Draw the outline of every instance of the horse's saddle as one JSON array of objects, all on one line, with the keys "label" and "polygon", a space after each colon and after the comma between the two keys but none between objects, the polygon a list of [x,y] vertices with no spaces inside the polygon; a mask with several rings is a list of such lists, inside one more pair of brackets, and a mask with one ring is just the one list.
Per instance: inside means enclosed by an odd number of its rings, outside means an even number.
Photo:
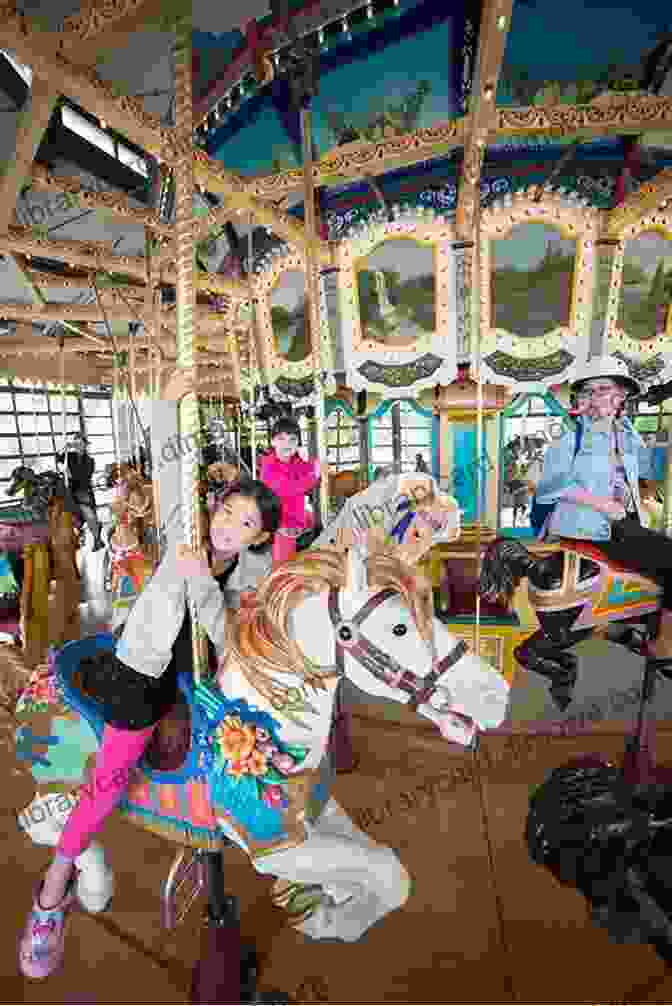
[{"label": "horse's saddle", "polygon": [[[161,773],[178,773],[186,779],[194,775],[190,757],[192,728],[199,726],[206,727],[198,708],[194,708],[193,679],[190,674],[179,674],[178,679],[178,697],[176,703],[161,720],[145,753],[142,764],[143,769]],[[99,635],[66,644],[56,658],[56,673],[66,702],[70,705],[90,724],[100,742],[105,724],[98,701],[86,691],[86,678],[80,670],[81,662],[100,653],[114,651],[116,644],[114,637],[108,634]]]},{"label": "horse's saddle", "polygon": [[661,588],[656,581],[633,570],[625,565],[606,558],[593,543],[585,540],[562,538],[559,544],[563,550],[574,552],[589,563],[595,568],[594,576],[605,566],[611,573],[621,577],[636,578],[642,581],[642,585],[655,591]]}]

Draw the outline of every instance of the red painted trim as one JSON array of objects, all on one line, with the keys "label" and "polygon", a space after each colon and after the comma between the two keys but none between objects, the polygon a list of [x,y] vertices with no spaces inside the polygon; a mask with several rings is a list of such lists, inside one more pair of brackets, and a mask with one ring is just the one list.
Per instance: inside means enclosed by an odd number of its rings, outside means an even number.
[{"label": "red painted trim", "polygon": [[[207,93],[194,103],[194,117],[199,122],[225,94],[228,89],[239,80],[245,67],[252,70],[253,64],[253,53],[247,41],[243,49],[234,57],[232,62],[210,83]],[[275,32],[283,30],[280,18],[276,18],[262,27],[257,26],[257,46],[265,41],[272,47],[271,38]],[[312,0],[294,13],[293,17],[303,17],[315,8],[319,9],[321,0]]]}]

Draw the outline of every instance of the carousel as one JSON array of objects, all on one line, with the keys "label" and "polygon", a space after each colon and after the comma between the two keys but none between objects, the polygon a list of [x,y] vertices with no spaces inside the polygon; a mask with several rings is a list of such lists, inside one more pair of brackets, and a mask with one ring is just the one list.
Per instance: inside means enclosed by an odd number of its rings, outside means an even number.
[{"label": "carousel", "polygon": [[[0,362],[10,384],[42,385],[63,401],[55,470],[25,461],[9,473],[0,519],[3,604],[17,624],[0,649],[3,726],[17,755],[10,795],[32,841],[53,846],[67,816],[45,828],[31,827],[28,807],[83,784],[106,725],[78,678],[78,663],[112,650],[166,554],[180,543],[200,549],[221,493],[249,478],[272,482],[269,452],[284,421],[302,434],[301,463],[311,467],[304,518],[283,516],[271,575],[240,606],[241,638],[229,679],[246,699],[224,693],[208,666],[206,634],[192,599],[193,669],[180,677],[180,697],[131,780],[119,812],[178,848],[160,898],[163,925],[172,931],[204,892],[209,909],[190,1002],[280,1002],[279,993],[259,993],[256,949],[243,943],[236,897],[224,887],[222,849],[242,847],[258,871],[277,877],[271,899],[303,933],[348,902],[311,872],[272,873],[279,834],[285,852],[313,835],[337,773],[356,772],[344,678],[372,696],[406,702],[451,741],[475,752],[479,733],[500,728],[520,668],[542,677],[561,712],[571,704],[577,665],[568,648],[589,633],[610,634],[635,651],[661,611],[661,588],[569,540],[536,542],[531,513],[548,446],[573,425],[569,388],[593,359],[610,356],[641,388],[628,406],[649,450],[652,476],[642,496],[653,527],[672,534],[672,477],[668,460],[672,359],[672,44],[653,16],[637,57],[619,65],[557,68],[557,82],[527,69],[526,31],[546,4],[500,0],[449,11],[443,3],[382,0],[318,7],[275,2],[241,26],[177,3],[87,3],[75,14],[45,8],[32,19],[7,2],[0,11],[0,55],[22,98],[14,147],[0,174],[0,253],[3,257]],[[435,660],[420,674],[423,625],[417,618],[399,662],[378,637],[377,607],[417,614],[404,578],[369,588],[361,544],[365,539],[373,565],[391,554],[430,597]],[[254,790],[263,814],[227,787],[212,744],[233,715],[255,730],[276,760]],[[109,390],[115,455],[93,476],[86,441],[69,430],[65,400],[80,388]],[[330,584],[319,646],[307,656],[300,688],[279,689],[255,669],[270,633],[287,655],[315,632],[324,582]],[[323,754],[313,766],[308,746],[281,738],[274,715],[290,708],[293,730],[306,710],[321,716]],[[411,61],[428,72],[397,101],[380,101],[381,66],[399,54],[390,77],[395,88]],[[92,911],[107,907],[110,870],[95,842],[84,865],[102,892]],[[78,764],[43,757],[60,733],[79,738]],[[343,110],[344,78],[357,70],[362,109]],[[581,605],[580,629],[560,632],[558,618]],[[645,712],[643,699],[633,760],[642,755]],[[163,397],[176,374],[187,381],[178,397]],[[279,623],[283,582],[293,620]],[[101,524],[96,504],[109,496],[109,519]],[[450,61],[440,72],[427,61],[440,51]],[[333,651],[338,674],[321,675]],[[440,689],[451,668],[451,701]]]}]

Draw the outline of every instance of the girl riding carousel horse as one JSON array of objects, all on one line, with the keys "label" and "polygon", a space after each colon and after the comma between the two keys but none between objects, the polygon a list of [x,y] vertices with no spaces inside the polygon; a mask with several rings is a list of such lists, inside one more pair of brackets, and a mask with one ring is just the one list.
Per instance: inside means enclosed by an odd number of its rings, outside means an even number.
[{"label": "girl riding carousel horse", "polygon": [[[59,964],[63,956],[64,922],[75,896],[76,861],[124,795],[130,771],[140,761],[161,719],[177,700],[177,673],[192,663],[191,622],[184,603],[189,593],[218,656],[223,654],[228,634],[226,608],[220,593],[232,578],[246,552],[269,547],[280,522],[281,503],[267,487],[257,481],[232,487],[212,518],[210,555],[179,546],[177,556],[170,551],[131,611],[115,655],[110,653],[82,668],[81,685],[84,695],[93,696],[101,705],[106,725],[90,788],[82,796],[69,817],[57,847],[56,855],[39,889],[20,944],[20,968],[27,977],[47,977]],[[249,591],[257,583],[241,581]],[[270,568],[270,563],[261,565],[262,575]],[[78,890],[80,899],[87,894]]]}]

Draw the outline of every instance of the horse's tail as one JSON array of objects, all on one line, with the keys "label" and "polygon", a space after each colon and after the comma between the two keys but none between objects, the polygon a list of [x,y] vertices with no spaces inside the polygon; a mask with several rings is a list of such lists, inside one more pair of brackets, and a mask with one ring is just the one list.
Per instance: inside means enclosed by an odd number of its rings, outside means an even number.
[{"label": "horse's tail", "polygon": [[498,602],[510,605],[517,587],[526,576],[534,561],[530,554],[516,539],[498,539],[488,546],[484,554],[479,582],[479,594],[483,599],[493,602]]}]

